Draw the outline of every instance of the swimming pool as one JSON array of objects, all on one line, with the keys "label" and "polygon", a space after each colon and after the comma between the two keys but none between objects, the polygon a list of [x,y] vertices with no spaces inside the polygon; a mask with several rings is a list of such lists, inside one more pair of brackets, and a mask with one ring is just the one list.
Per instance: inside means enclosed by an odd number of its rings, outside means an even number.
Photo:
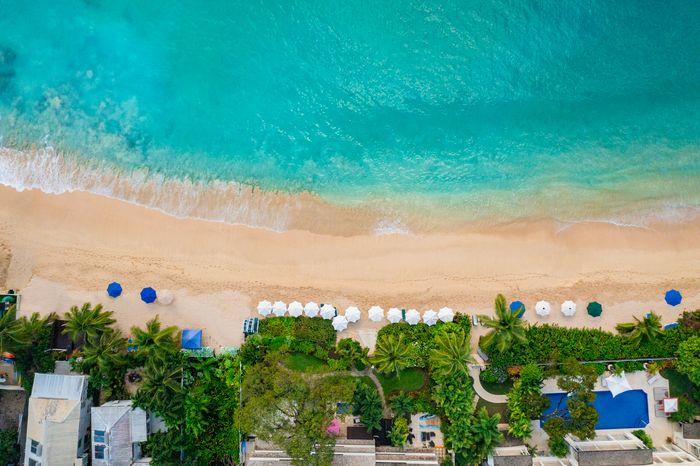
[{"label": "swimming pool", "polygon": [[[593,405],[599,413],[599,419],[595,429],[641,428],[645,427],[649,422],[648,406],[646,393],[642,390],[631,390],[621,394],[614,398],[610,391],[601,391],[595,392],[597,396],[593,403]],[[546,419],[548,414],[552,413],[562,399],[566,397],[566,393],[552,393],[544,395],[550,400],[550,405],[545,411],[542,419]],[[561,408],[566,409],[566,400],[564,400]],[[540,421],[542,426],[544,421]]]}]

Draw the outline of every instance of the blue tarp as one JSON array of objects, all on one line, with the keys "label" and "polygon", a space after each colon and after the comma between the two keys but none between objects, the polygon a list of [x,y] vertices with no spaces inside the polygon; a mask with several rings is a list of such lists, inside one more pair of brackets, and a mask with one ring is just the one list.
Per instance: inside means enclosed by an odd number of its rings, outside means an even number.
[{"label": "blue tarp", "polygon": [[184,329],[182,332],[182,349],[200,349],[202,346],[202,329]]},{"label": "blue tarp", "polygon": [[110,297],[115,298],[121,295],[122,293],[122,287],[119,283],[115,282],[111,282],[107,287],[107,292]]},{"label": "blue tarp", "polygon": [[153,288],[149,287],[145,287],[147,288],[143,288],[140,294],[141,299],[146,303],[152,303],[156,301],[157,297],[156,291]]},{"label": "blue tarp", "polygon": [[672,289],[667,291],[665,295],[665,299],[666,303],[672,306],[675,306],[681,303],[682,299],[682,296],[680,292],[674,289]]}]

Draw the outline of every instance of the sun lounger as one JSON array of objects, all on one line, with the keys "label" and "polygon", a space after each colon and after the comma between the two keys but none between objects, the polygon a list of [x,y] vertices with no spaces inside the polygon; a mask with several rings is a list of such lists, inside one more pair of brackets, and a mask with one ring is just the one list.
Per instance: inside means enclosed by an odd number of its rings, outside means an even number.
[{"label": "sun lounger", "polygon": [[476,314],[472,315],[472,322],[475,327],[479,325],[479,320],[477,316],[478,315],[474,315]]}]

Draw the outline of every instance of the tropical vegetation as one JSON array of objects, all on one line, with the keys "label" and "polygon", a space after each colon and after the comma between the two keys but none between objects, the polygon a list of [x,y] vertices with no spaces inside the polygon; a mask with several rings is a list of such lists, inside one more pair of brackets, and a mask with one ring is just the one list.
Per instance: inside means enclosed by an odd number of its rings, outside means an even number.
[{"label": "tropical vegetation", "polygon": [[405,416],[396,416],[393,420],[391,429],[389,433],[389,438],[393,446],[403,448],[406,444],[409,433],[408,422]]},{"label": "tropical vegetation", "polygon": [[534,364],[528,364],[521,369],[518,379],[515,381],[511,390],[508,394],[508,432],[514,437],[525,440],[531,437],[532,433],[531,421],[534,419],[539,419],[544,411],[550,405],[548,399],[541,394],[544,380],[544,374],[541,368]]},{"label": "tropical vegetation", "polygon": [[378,371],[384,374],[391,374],[398,375],[399,372],[410,366],[410,360],[411,348],[404,339],[403,335],[388,335],[378,338],[371,361],[376,367]]},{"label": "tropical vegetation", "polygon": [[493,350],[499,352],[503,352],[511,348],[516,344],[525,344],[527,341],[526,327],[522,319],[518,317],[518,312],[514,312],[508,309],[505,298],[502,294],[498,294],[495,300],[495,317],[489,317],[481,314],[479,318],[484,326],[492,330],[480,340],[480,346],[486,350]]},{"label": "tropical vegetation", "polygon": [[372,385],[362,383],[357,385],[352,401],[353,407],[353,415],[360,416],[360,420],[366,427],[369,432],[380,431],[383,412],[382,409],[382,401],[375,387]]},{"label": "tropical vegetation", "polygon": [[700,336],[693,336],[679,344],[678,351],[678,358],[676,366],[679,372],[687,375],[691,382],[700,386]]},{"label": "tropical vegetation", "polygon": [[432,350],[430,356],[430,366],[433,373],[439,376],[447,376],[454,373],[459,372],[465,375],[469,375],[469,365],[475,363],[471,355],[471,350],[469,336],[462,331],[457,333],[445,333],[438,335],[435,339],[435,346]]}]

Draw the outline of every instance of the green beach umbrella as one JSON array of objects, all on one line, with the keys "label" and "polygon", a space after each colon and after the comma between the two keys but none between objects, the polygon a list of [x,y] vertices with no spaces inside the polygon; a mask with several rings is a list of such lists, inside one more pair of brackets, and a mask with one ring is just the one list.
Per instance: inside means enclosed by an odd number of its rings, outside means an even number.
[{"label": "green beach umbrella", "polygon": [[588,314],[594,317],[599,317],[602,313],[602,305],[599,303],[594,301],[594,302],[589,303],[587,307]]},{"label": "green beach umbrella", "polygon": [[16,298],[12,296],[8,295],[4,297],[3,297],[1,301],[1,302],[6,303],[14,303],[16,302]]}]

